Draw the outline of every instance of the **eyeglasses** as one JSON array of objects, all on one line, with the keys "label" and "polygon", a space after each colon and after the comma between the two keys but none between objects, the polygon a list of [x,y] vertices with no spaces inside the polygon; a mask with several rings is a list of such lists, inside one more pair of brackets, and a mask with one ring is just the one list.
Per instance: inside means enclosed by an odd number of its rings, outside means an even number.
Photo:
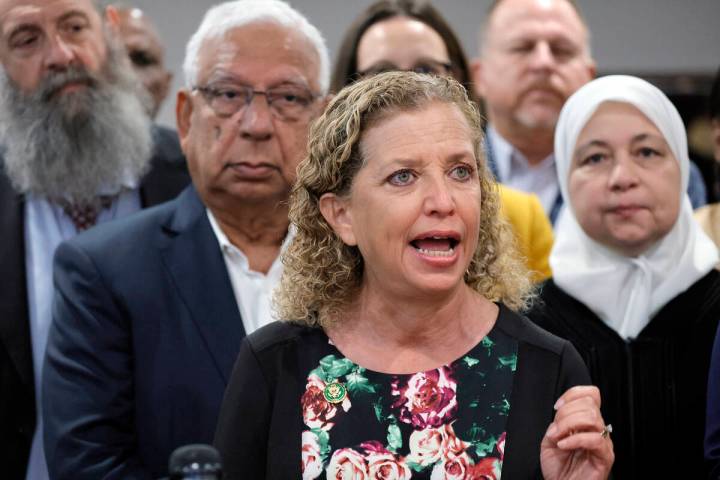
[{"label": "eyeglasses", "polygon": [[425,59],[407,69],[401,68],[398,66],[388,62],[378,63],[363,71],[359,72],[359,76],[370,76],[385,72],[396,71],[411,71],[416,73],[425,74],[446,75],[452,73],[452,64],[447,62],[443,62],[430,59]]},{"label": "eyeglasses", "polygon": [[206,85],[192,88],[200,92],[216,114],[221,117],[231,117],[251,104],[256,94],[265,96],[268,106],[275,117],[286,121],[298,120],[305,114],[310,106],[319,96],[302,87],[293,85],[286,85],[269,89],[264,91],[254,90],[251,86],[241,85]]}]

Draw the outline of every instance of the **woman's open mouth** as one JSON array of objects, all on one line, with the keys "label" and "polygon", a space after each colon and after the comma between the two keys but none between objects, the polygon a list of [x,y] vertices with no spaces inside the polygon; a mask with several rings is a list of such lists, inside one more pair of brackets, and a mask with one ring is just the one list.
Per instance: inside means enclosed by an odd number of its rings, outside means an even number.
[{"label": "woman's open mouth", "polygon": [[422,237],[413,240],[409,243],[420,253],[428,256],[443,257],[450,257],[454,254],[455,248],[459,244],[459,239],[452,236],[443,236],[434,235],[430,236]]}]

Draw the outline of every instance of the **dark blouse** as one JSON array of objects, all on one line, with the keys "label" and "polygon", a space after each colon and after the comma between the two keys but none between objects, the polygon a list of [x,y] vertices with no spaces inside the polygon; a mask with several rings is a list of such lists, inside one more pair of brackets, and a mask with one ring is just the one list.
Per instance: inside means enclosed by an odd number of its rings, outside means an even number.
[{"label": "dark blouse", "polygon": [[[554,415],[553,405],[558,397],[571,386],[590,383],[583,363],[570,344],[536,327],[532,323],[501,305],[497,322],[487,338],[451,365],[413,375],[391,375],[365,370],[343,357],[320,329],[279,322],[266,326],[244,339],[222,406],[215,442],[223,458],[226,479],[262,478],[273,479],[302,478],[303,468],[308,478],[325,478],[324,471],[341,466],[360,469],[382,467],[417,478],[429,478],[435,468],[458,472],[457,468],[482,469],[494,479],[502,468],[502,478],[540,478],[540,442]],[[433,441],[443,439],[443,452],[430,451]],[[332,404],[319,397],[335,394],[340,403]],[[347,389],[345,396],[336,389],[325,389],[335,384]],[[424,391],[443,398],[421,397]]]},{"label": "dark blouse", "polygon": [[490,333],[469,352],[450,364],[431,370],[414,374],[393,375],[367,370],[346,358],[328,341],[327,353],[307,376],[305,392],[300,400],[305,428],[302,434],[302,479],[335,478],[350,472],[363,478],[426,479],[447,474],[462,478],[499,478],[501,472],[512,382],[517,360],[517,341],[495,327]]},{"label": "dark blouse", "polygon": [[585,361],[594,384],[600,388],[602,399],[602,413],[605,421],[613,425],[613,439],[616,458],[612,473],[615,479],[656,478],[707,478],[707,469],[703,464],[703,443],[708,372],[713,339],[720,317],[720,274],[712,271],[664,306],[634,340],[627,342],[583,304],[563,291],[550,280],[542,286],[541,303],[529,314],[530,318],[543,328],[572,342]]}]

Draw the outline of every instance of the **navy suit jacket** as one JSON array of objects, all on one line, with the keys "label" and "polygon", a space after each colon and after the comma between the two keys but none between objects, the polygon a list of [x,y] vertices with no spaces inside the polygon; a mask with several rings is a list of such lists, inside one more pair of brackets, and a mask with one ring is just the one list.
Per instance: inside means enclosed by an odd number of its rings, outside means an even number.
[{"label": "navy suit jacket", "polygon": [[61,245],[56,252],[54,268],[56,295],[43,375],[43,399],[46,457],[52,479],[148,479],[166,476],[168,457],[175,448],[188,443],[211,443],[224,392],[245,332],[219,244],[210,225],[205,208],[192,185],[175,200],[119,221],[99,226]]},{"label": "navy suit jacket", "polygon": [[[13,189],[7,177],[0,171],[0,357],[0,462],[3,478],[24,479],[36,420],[34,379],[26,283],[24,224],[24,196]],[[143,207],[151,206],[174,198],[189,182],[185,161],[175,132],[161,127],[156,127],[153,132],[155,143],[155,150],[150,170],[140,183],[140,200]]]}]

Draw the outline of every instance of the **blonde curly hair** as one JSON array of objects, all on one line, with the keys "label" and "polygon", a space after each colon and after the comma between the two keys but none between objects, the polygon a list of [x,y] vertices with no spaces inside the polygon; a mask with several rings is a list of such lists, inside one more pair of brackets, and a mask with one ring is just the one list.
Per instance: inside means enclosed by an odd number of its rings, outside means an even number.
[{"label": "blonde curly hair", "polygon": [[279,318],[308,325],[325,327],[338,319],[356,297],[363,279],[363,259],[358,248],[344,243],[324,218],[319,208],[319,200],[324,193],[332,192],[339,196],[349,196],[354,177],[363,166],[360,144],[363,132],[398,112],[422,109],[434,103],[453,104],[460,110],[470,126],[481,186],[480,228],[477,248],[464,276],[465,283],[491,301],[499,301],[516,311],[527,308],[533,294],[530,276],[514,245],[515,241],[509,226],[499,215],[499,197],[496,183],[487,167],[482,149],[481,117],[461,84],[450,78],[418,74],[410,72],[388,72],[362,80],[343,89],[330,103],[324,113],[311,127],[307,156],[299,165],[297,179],[291,194],[289,216],[296,229],[296,235],[283,256],[284,269],[275,299],[275,307]]}]

